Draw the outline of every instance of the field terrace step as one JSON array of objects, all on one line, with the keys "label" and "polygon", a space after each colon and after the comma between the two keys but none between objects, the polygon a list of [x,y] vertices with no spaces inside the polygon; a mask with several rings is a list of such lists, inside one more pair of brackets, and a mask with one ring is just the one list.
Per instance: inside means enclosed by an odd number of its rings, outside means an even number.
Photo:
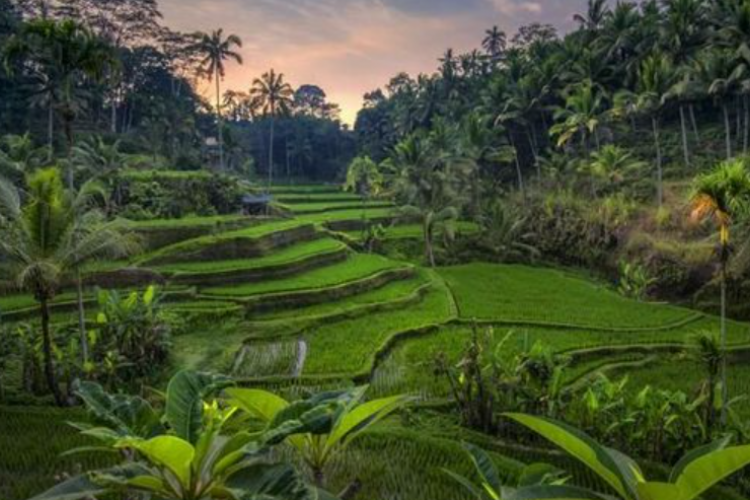
[{"label": "field terrace step", "polygon": [[140,236],[142,247],[148,251],[152,251],[184,241],[216,233],[240,229],[264,223],[263,219],[249,217],[244,215],[221,215],[223,216],[189,217],[178,219],[160,219],[140,221],[129,221],[129,227]]},{"label": "field terrace step", "polygon": [[[341,202],[335,201],[316,202],[293,204],[285,204],[284,207],[295,215],[299,215],[316,214],[329,212],[358,210],[362,211],[362,202],[355,200],[353,201],[345,201]],[[389,202],[368,202],[365,206],[365,210],[381,208],[390,208],[394,205]]]},{"label": "field terrace step", "polygon": [[413,266],[388,260],[380,256],[353,254],[345,261],[329,266],[315,269],[290,278],[281,279],[222,287],[202,289],[200,294],[205,297],[239,301],[244,304],[250,313],[311,305],[329,301],[334,301],[381,287],[393,281],[412,278],[417,272]]},{"label": "field terrace step", "polygon": [[[0,318],[4,321],[13,322],[34,318],[39,315],[39,305],[31,295],[0,296]],[[78,308],[76,292],[66,291],[57,295],[50,304],[50,310],[54,313],[62,313],[74,311]],[[168,286],[162,289],[165,302],[176,302],[193,299],[197,290],[193,287],[183,286]],[[95,294],[87,290],[84,294],[84,306],[90,306],[96,303]],[[123,289],[121,293],[128,293],[133,290],[143,290],[143,287],[134,287],[130,289]]]},{"label": "field terrace step", "polygon": [[228,284],[238,284],[256,281],[277,279],[305,272],[319,267],[331,265],[345,260],[350,250],[346,245],[331,238],[321,238],[288,246],[271,254],[252,259],[204,262],[188,262],[161,266],[157,269],[172,283],[205,286]]},{"label": "field terrace step", "polygon": [[136,262],[142,267],[149,267],[184,262],[231,260],[251,258],[266,255],[272,251],[281,248],[303,241],[311,240],[321,236],[312,223],[293,220],[281,220],[239,230],[201,237],[175,244],[146,255]]},{"label": "field terrace step", "polygon": [[332,304],[322,304],[288,310],[276,311],[266,314],[255,312],[252,319],[244,324],[247,334],[247,342],[295,337],[306,331],[341,321],[348,320],[386,311],[394,311],[410,307],[418,307],[418,305],[433,286],[432,282],[423,280],[420,272],[414,279],[394,281],[379,288],[346,298]]}]

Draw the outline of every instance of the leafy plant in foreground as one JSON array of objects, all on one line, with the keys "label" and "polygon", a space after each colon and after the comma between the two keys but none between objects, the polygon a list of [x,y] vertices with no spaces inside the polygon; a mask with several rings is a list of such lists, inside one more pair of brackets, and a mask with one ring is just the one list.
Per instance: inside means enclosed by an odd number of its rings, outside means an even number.
[{"label": "leafy plant in foreground", "polygon": [[565,485],[567,480],[562,471],[550,465],[541,463],[534,464],[524,467],[521,471],[514,487],[503,484],[500,474],[489,455],[480,448],[469,444],[464,444],[464,448],[472,462],[480,479],[479,485],[473,483],[467,478],[449,470],[443,471],[461,485],[475,500],[524,500],[554,498],[577,499],[589,499],[593,498],[589,492],[579,488]]},{"label": "leafy plant in foreground", "polygon": [[[616,492],[618,498],[625,500],[695,500],[721,481],[750,464],[750,446],[728,446],[729,440],[725,438],[696,449],[686,454],[673,468],[667,481],[648,481],[636,461],[616,450],[606,448],[581,431],[561,422],[542,417],[513,413],[505,415],[547,439],[584,464]],[[589,498],[606,499],[611,497],[590,491],[588,496],[574,497],[557,494],[522,497],[529,499],[539,498],[554,499]]]},{"label": "leafy plant in foreground", "polygon": [[[272,393],[256,389],[229,388],[226,392],[231,398],[231,404],[266,423],[270,427],[276,426],[280,420],[308,411],[312,408],[323,406],[329,409],[332,419],[315,434],[310,433],[288,437],[288,441],[298,452],[312,473],[316,484],[321,487],[325,482],[325,468],[334,455],[341,452],[359,435],[369,427],[400,408],[407,402],[404,396],[395,396],[367,401],[363,401],[367,386],[362,386],[352,390],[323,393],[305,400],[291,403]],[[357,489],[358,479],[349,487]]]},{"label": "leafy plant in foreground", "polygon": [[67,480],[34,498],[38,500],[72,500],[116,493],[179,500],[212,499],[234,499],[302,500],[329,497],[322,492],[307,485],[291,465],[270,462],[272,447],[293,435],[307,432],[315,434],[330,421],[330,412],[323,406],[309,407],[307,411],[284,415],[261,432],[231,431],[227,425],[235,414],[235,408],[222,406],[212,396],[231,382],[226,378],[203,373],[181,371],[168,384],[164,413],[160,415],[143,398],[109,395],[93,384],[82,388],[81,397],[103,425],[81,427],[83,434],[97,438],[103,443],[105,450],[122,452],[125,460],[115,467],[90,472]]}]

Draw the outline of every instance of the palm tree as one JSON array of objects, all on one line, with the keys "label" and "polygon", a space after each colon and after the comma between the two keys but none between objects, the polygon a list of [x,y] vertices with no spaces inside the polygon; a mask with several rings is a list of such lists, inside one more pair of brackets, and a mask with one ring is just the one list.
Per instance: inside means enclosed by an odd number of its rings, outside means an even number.
[{"label": "palm tree", "polygon": [[646,58],[641,65],[638,72],[635,92],[621,91],[615,98],[617,105],[622,114],[636,113],[651,117],[653,139],[656,153],[657,179],[657,201],[660,208],[663,202],[663,162],[660,137],[660,121],[667,97],[674,84],[675,74],[674,67],[669,57],[663,54],[657,53]]},{"label": "palm tree", "polygon": [[579,14],[574,14],[574,19],[580,26],[580,28],[590,32],[597,31],[602,25],[610,12],[606,0],[588,0],[587,11],[585,15]]},{"label": "palm tree", "polygon": [[591,177],[598,180],[608,186],[621,183],[625,178],[627,173],[636,171],[640,169],[644,166],[644,162],[640,161],[633,157],[633,154],[620,147],[608,144],[602,147],[601,151],[595,152],[592,156],[592,160],[589,166]]},{"label": "palm tree", "polygon": [[224,61],[231,59],[235,60],[238,64],[243,64],[243,58],[238,52],[234,51],[234,47],[242,47],[242,40],[236,35],[230,34],[225,39],[222,28],[209,33],[196,33],[197,42],[190,48],[202,57],[199,67],[199,75],[215,82],[216,94],[216,107],[220,168],[224,171],[223,128],[221,109],[221,96],[220,83],[225,75],[225,68]]},{"label": "palm tree", "polygon": [[559,121],[550,130],[551,134],[558,137],[557,143],[558,147],[563,147],[577,135],[581,137],[581,143],[587,157],[590,153],[590,137],[594,136],[598,151],[600,146],[598,136],[598,129],[600,124],[604,97],[601,92],[591,80],[585,80],[579,84],[573,86],[565,93],[565,107],[558,108],[555,114],[555,119]]},{"label": "palm tree", "polygon": [[715,419],[716,387],[716,382],[719,377],[723,360],[723,353],[720,339],[712,332],[700,332],[693,337],[692,341],[694,345],[693,356],[706,370],[707,379],[705,384],[708,395],[708,399],[706,403],[707,410],[705,418],[707,433],[710,437],[712,431]]},{"label": "palm tree", "polygon": [[[50,328],[50,303],[58,292],[64,279],[90,261],[104,257],[117,257],[127,254],[132,247],[132,241],[121,221],[107,222],[99,211],[93,210],[84,211],[80,205],[82,198],[76,199],[64,189],[59,169],[51,168],[37,171],[28,177],[24,205],[20,204],[21,194],[4,180],[0,182],[4,186],[0,191],[0,223],[4,236],[0,241],[0,259],[3,263],[2,272],[16,282],[19,287],[31,293],[39,304],[41,320],[45,377],[49,388],[58,405],[65,405],[65,400],[58,384],[53,359],[54,345]],[[83,353],[86,348],[85,339],[81,338]]]},{"label": "palm tree", "polygon": [[445,134],[434,133],[428,140],[414,133],[396,145],[390,161],[397,173],[396,190],[402,201],[401,212],[403,216],[418,218],[422,226],[426,260],[432,268],[436,265],[433,242],[436,230],[441,226],[446,236],[451,237],[453,233],[453,223],[457,220],[459,213],[458,205],[460,200],[457,187],[464,177],[459,169],[460,165],[451,161],[445,155],[444,146],[441,142]]},{"label": "palm tree", "polygon": [[281,113],[289,110],[293,103],[294,92],[291,86],[285,82],[283,73],[278,74],[272,69],[253,81],[253,86],[250,92],[254,99],[258,104],[264,115],[269,117],[270,121],[268,173],[268,189],[270,189],[273,179],[273,160],[275,121],[276,117]]},{"label": "palm tree", "polygon": [[506,47],[506,35],[504,31],[499,30],[497,26],[493,26],[492,29],[485,31],[485,37],[482,42],[482,46],[490,57],[493,64],[497,65]]},{"label": "palm tree", "polygon": [[732,145],[729,104],[728,99],[740,89],[747,69],[730,49],[709,48],[701,52],[695,62],[690,76],[693,87],[705,95],[709,95],[713,97],[717,105],[721,107],[723,116],[725,131],[725,142],[727,159],[732,158]]},{"label": "palm tree", "polygon": [[727,265],[729,258],[730,246],[730,227],[739,212],[745,210],[750,202],[750,175],[746,167],[746,160],[737,159],[720,164],[711,172],[701,175],[695,179],[691,195],[692,217],[697,220],[712,219],[719,229],[721,301],[721,327],[720,336],[721,348],[723,355],[721,380],[722,384],[722,422],[726,422],[727,408],[727,376],[726,347],[727,340],[726,321],[726,295]]},{"label": "palm tree", "polygon": [[71,20],[55,21],[47,19],[40,19],[24,24],[20,32],[8,41],[5,50],[6,68],[11,69],[11,61],[22,58],[34,62],[34,77],[40,84],[40,94],[45,96],[44,100],[50,107],[50,132],[52,128],[52,114],[55,110],[62,120],[67,146],[68,165],[67,172],[68,187],[72,189],[73,183],[72,165],[70,161],[74,145],[74,135],[73,124],[80,111],[86,104],[85,96],[81,94],[80,81],[84,77],[99,81],[109,68],[116,64],[116,58],[111,48],[101,39],[97,37],[87,28]]}]

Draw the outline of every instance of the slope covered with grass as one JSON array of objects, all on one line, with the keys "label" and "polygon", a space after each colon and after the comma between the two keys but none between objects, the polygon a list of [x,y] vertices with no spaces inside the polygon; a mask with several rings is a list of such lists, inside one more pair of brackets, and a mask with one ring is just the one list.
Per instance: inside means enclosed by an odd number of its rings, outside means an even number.
[{"label": "slope covered with grass", "polygon": [[625,298],[608,288],[568,273],[557,270],[516,265],[470,264],[441,269],[440,274],[445,278],[456,297],[461,318],[580,327],[593,329],[600,328],[633,329],[665,327],[697,317],[694,311],[672,306],[635,301]]}]

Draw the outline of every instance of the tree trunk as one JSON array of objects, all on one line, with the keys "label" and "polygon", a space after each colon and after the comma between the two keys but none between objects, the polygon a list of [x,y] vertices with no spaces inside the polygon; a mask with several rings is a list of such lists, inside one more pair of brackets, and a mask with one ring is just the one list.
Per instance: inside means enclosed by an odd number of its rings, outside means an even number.
[{"label": "tree trunk", "polygon": [[743,154],[747,155],[748,149],[748,145],[750,137],[750,104],[748,101],[748,97],[746,94],[743,99],[744,103],[744,115],[745,121],[744,126],[743,149]]},{"label": "tree trunk", "polygon": [[659,208],[661,208],[663,203],[663,181],[662,162],[662,158],[659,134],[659,128],[658,119],[655,115],[652,119],[652,126],[656,152],[657,174],[657,200]]},{"label": "tree trunk", "polygon": [[514,154],[516,170],[517,174],[519,188],[522,193],[524,192],[524,185],[522,172],[519,157],[519,152],[516,146],[512,136],[512,132],[508,130],[508,137],[511,144],[514,150]]},{"label": "tree trunk", "polygon": [[721,422],[724,426],[727,422],[727,402],[728,398],[727,375],[727,354],[726,350],[727,344],[726,315],[726,279],[727,255],[728,249],[726,244],[722,244],[721,269],[721,299],[720,336],[721,362],[721,391],[722,393]]},{"label": "tree trunk", "polygon": [[274,145],[275,123],[275,118],[272,114],[271,118],[270,131],[269,137],[268,168],[268,192],[270,193],[273,180]]},{"label": "tree trunk", "polygon": [[57,406],[65,406],[65,400],[58,384],[53,361],[53,355],[52,340],[50,330],[50,315],[49,311],[48,300],[45,298],[40,301],[41,324],[43,339],[44,371],[48,387],[54,398]]},{"label": "tree trunk", "polygon": [[74,189],[74,176],[72,160],[72,153],[74,142],[72,121],[70,117],[66,116],[64,120],[64,130],[66,138],[67,148],[67,159],[68,161],[66,174],[68,187],[71,191]]},{"label": "tree trunk", "polygon": [[730,123],[729,110],[727,105],[723,102],[722,108],[724,117],[725,133],[726,149],[727,159],[731,159],[732,155],[731,138],[731,127]]},{"label": "tree trunk", "polygon": [[690,157],[688,141],[687,136],[687,127],[684,106],[680,105],[679,110],[680,115],[681,133],[682,137],[683,153],[686,166],[690,168]]},{"label": "tree trunk", "polygon": [[695,139],[696,143],[699,144],[700,142],[700,137],[698,129],[696,117],[695,118],[694,105],[690,103],[689,107],[689,111],[693,132]]},{"label": "tree trunk", "polygon": [[432,242],[432,227],[426,222],[424,222],[423,233],[424,231],[424,239],[425,249],[427,260],[431,268],[436,268],[435,263],[434,252]]},{"label": "tree trunk", "polygon": [[78,320],[81,350],[81,357],[83,365],[87,364],[89,357],[88,341],[86,328],[84,303],[83,296],[82,280],[80,268],[76,268],[76,273]]},{"label": "tree trunk", "polygon": [[117,100],[116,98],[117,94],[117,90],[113,89],[112,97],[111,110],[111,132],[116,135],[117,129]]},{"label": "tree trunk", "polygon": [[538,178],[541,179],[541,167],[538,161],[537,151],[535,145],[531,132],[529,128],[527,128],[527,137],[529,144],[534,159],[534,163],[537,170]]},{"label": "tree trunk", "polygon": [[216,89],[216,107],[217,117],[218,137],[219,155],[219,159],[220,171],[224,172],[225,168],[224,162],[223,139],[223,128],[220,97],[221,97],[220,90],[220,76],[217,70],[215,73],[216,83],[215,81]]},{"label": "tree trunk", "polygon": [[48,154],[48,160],[52,161],[54,154],[54,107],[52,101],[50,101],[48,112],[48,145],[49,149]]}]

